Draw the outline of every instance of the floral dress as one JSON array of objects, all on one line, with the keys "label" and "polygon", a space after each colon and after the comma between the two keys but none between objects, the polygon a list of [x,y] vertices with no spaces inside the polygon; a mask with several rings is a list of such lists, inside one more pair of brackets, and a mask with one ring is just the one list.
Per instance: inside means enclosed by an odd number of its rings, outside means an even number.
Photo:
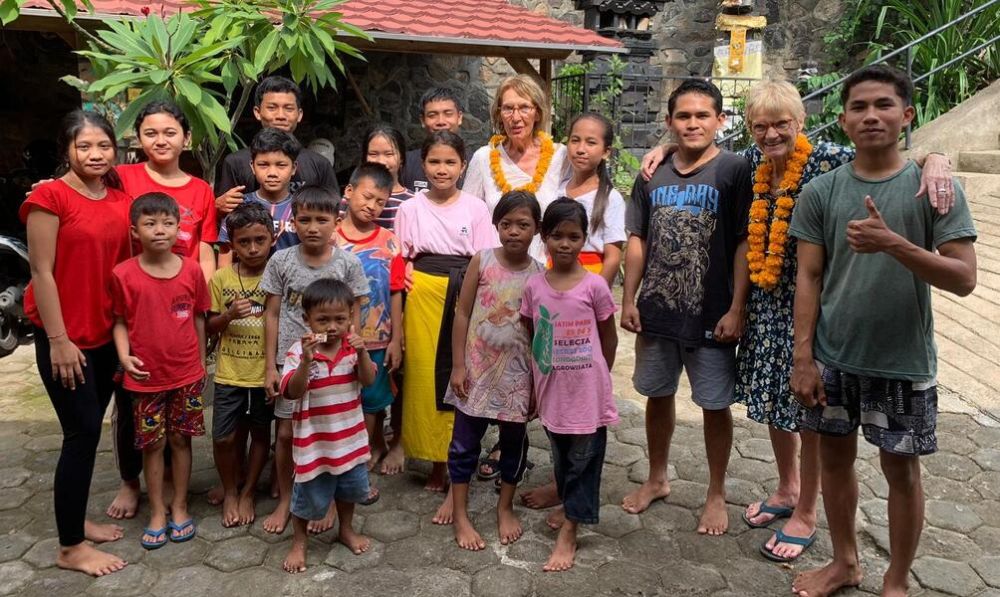
[{"label": "floral dress", "polygon": [[524,270],[513,271],[505,267],[497,260],[494,249],[488,249],[480,252],[479,280],[468,329],[466,344],[466,358],[467,376],[471,386],[467,400],[459,400],[449,388],[444,400],[470,416],[512,422],[526,422],[533,410],[529,335],[521,321],[520,308],[526,282],[531,275],[544,271],[542,265],[533,259]]},{"label": "floral dress", "polygon": [[[798,431],[799,406],[790,389],[793,349],[793,310],[797,264],[796,257],[796,239],[789,234],[786,242],[785,257],[778,285],[770,291],[753,284],[748,298],[746,327],[737,352],[737,379],[735,395],[737,401],[747,406],[749,418],[784,431]],[[814,178],[854,159],[854,150],[830,143],[823,142],[815,145],[805,166],[799,188]],[[756,146],[743,153],[755,172],[764,157]],[[769,208],[769,228],[775,207],[773,197],[768,197],[771,201]],[[792,195],[797,202],[797,192]]]}]

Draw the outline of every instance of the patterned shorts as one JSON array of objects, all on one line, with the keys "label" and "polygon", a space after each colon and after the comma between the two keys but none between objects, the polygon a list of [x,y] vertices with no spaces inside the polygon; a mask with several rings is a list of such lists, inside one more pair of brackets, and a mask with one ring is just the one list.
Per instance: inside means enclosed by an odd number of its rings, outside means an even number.
[{"label": "patterned shorts", "polygon": [[190,384],[170,390],[148,393],[132,392],[134,414],[135,436],[135,446],[138,451],[154,444],[164,438],[167,431],[190,437],[205,435],[202,392],[205,380],[201,379]]},{"label": "patterned shorts", "polygon": [[824,435],[843,436],[854,432],[860,424],[866,441],[889,453],[910,456],[931,454],[937,451],[936,425],[937,413],[936,381],[918,382],[863,376],[844,372],[817,362],[822,378],[827,399],[827,406],[818,405],[812,408],[803,408],[801,412],[801,427]]}]

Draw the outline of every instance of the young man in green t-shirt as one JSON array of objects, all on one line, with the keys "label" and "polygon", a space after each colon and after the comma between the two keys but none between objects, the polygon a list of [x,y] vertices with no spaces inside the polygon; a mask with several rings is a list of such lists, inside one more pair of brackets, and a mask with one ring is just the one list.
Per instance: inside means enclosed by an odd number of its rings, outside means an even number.
[{"label": "young man in green t-shirt", "polygon": [[920,185],[920,168],[902,156],[897,144],[900,132],[913,118],[912,82],[902,73],[882,65],[862,69],[846,80],[841,94],[844,110],[839,123],[858,149],[855,160],[805,185],[793,215],[790,233],[798,239],[798,265],[794,311],[794,364],[790,387],[804,407],[801,427],[821,434],[821,474],[824,500],[833,546],[833,561],[825,567],[800,574],[793,582],[793,592],[801,596],[818,597],[861,583],[862,569],[858,559],[855,526],[858,489],[854,468],[859,425],[867,441],[879,448],[881,466],[889,486],[890,565],[884,576],[883,595],[904,595],[923,524],[924,503],[918,456],[936,452],[936,360],[930,286],[964,296],[972,292],[976,283],[975,229],[963,192],[956,183],[956,206],[946,215],[938,214],[929,203],[912,199]]}]

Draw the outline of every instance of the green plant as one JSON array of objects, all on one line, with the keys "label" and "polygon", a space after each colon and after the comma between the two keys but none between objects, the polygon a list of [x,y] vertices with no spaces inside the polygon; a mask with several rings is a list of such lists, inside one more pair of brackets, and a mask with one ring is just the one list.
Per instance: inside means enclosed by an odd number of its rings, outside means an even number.
[{"label": "green plant", "polygon": [[[807,115],[805,125],[805,131],[811,131],[830,123],[834,123],[819,134],[818,138],[828,140],[843,145],[851,145],[850,140],[839,126],[835,122],[842,111],[842,107],[837,89],[833,89],[822,96],[807,102]],[[798,85],[800,93],[804,98],[810,93],[833,83],[843,77],[839,71],[823,75],[818,75],[807,78]]]},{"label": "green plant", "polygon": [[[74,0],[48,0],[49,4],[66,18],[88,42],[88,49],[76,52],[89,60],[94,77],[91,82],[69,75],[62,80],[105,103],[132,88],[140,93],[117,118],[116,131],[119,137],[132,127],[135,116],[147,102],[157,99],[173,99],[187,116],[192,128],[192,148],[206,179],[212,182],[216,166],[226,149],[237,147],[232,131],[244,111],[259,76],[287,66],[296,82],[306,82],[313,90],[336,85],[333,67],[343,73],[342,55],[361,58],[360,51],[336,38],[345,36],[371,40],[366,33],[342,21],[335,7],[346,0],[190,0],[194,13],[175,13],[165,19],[153,14],[144,19],[104,22],[104,28],[92,33],[76,24]],[[2,0],[0,16],[6,24],[16,18],[24,0]]]},{"label": "green plant", "polygon": [[[916,127],[930,121],[1000,77],[1000,44],[989,44],[977,51],[973,51],[978,46],[983,45],[1000,31],[1000,2],[983,11],[918,43],[912,50],[912,71],[915,76],[928,73],[965,52],[973,50],[971,55],[957,63],[941,70],[917,83],[915,91]],[[934,31],[984,3],[988,0],[882,0],[874,35],[876,46],[868,59],[873,60],[892,49],[904,46]],[[897,65],[905,68],[905,55]]]}]

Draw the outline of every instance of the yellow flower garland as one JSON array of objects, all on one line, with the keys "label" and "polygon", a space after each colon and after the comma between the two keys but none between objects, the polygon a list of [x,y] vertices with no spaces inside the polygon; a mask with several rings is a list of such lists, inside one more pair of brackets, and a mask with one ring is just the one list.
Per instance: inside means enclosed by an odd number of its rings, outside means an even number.
[{"label": "yellow flower garland", "polygon": [[813,148],[805,135],[799,133],[777,191],[773,193],[776,205],[771,226],[768,232],[769,201],[766,195],[771,194],[772,163],[766,157],[756,170],[753,189],[755,197],[751,205],[748,232],[749,249],[747,255],[751,282],[766,290],[774,289],[779,282],[784,260],[789,221],[795,202],[792,196],[798,189],[807,162]]},{"label": "yellow flower garland", "polygon": [[540,154],[531,183],[514,189],[507,181],[502,169],[501,163],[500,146],[507,138],[502,135],[495,135],[488,141],[491,148],[490,155],[490,167],[495,184],[503,194],[507,193],[513,190],[535,193],[539,189],[551,163],[554,152],[554,144],[551,136],[544,132],[538,131],[535,136],[540,140]]}]

